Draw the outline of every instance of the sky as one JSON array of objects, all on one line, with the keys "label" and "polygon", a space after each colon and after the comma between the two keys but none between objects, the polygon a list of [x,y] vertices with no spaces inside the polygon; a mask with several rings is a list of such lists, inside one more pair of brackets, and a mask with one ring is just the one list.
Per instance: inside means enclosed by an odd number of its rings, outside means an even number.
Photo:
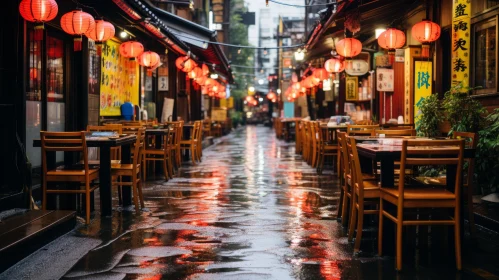
[{"label": "sky", "polygon": [[[258,43],[259,17],[259,10],[267,8],[265,4],[265,0],[245,0],[246,5],[250,12],[255,12],[256,24],[249,27],[248,33],[250,45],[251,44],[257,47]],[[304,17],[304,8],[292,7],[287,6],[278,4],[277,3],[269,2],[269,6],[268,9],[270,9],[272,14],[278,17],[279,15],[283,17]],[[306,1],[302,0],[278,0],[286,3],[300,5],[304,5]]]}]

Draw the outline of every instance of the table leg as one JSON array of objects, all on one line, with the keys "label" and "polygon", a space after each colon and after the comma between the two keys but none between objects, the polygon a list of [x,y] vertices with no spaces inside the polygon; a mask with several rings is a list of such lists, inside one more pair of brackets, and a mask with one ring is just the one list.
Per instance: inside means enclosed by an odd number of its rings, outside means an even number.
[{"label": "table leg", "polygon": [[381,186],[384,187],[393,187],[394,185],[394,159],[392,158],[382,158],[380,162],[380,178]]},{"label": "table leg", "polygon": [[[132,205],[132,188],[129,186],[122,186],[122,203],[124,207]],[[131,145],[125,145],[121,147],[121,158],[122,164],[130,164],[132,163],[131,158]],[[122,176],[122,181],[125,182],[131,182],[132,178],[128,176]]]},{"label": "table leg", "polygon": [[100,147],[100,162],[99,175],[100,189],[101,211],[101,216],[110,216],[112,213],[112,197],[111,174],[111,166],[110,147],[106,146],[102,146],[104,147]]}]

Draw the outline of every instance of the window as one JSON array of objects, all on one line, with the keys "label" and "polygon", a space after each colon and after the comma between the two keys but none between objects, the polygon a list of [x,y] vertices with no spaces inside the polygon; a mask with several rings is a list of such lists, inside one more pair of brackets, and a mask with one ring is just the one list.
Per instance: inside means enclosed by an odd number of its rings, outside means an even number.
[{"label": "window", "polygon": [[475,39],[474,42],[474,48],[475,52],[474,57],[474,87],[481,87],[474,92],[478,94],[497,93],[497,88],[496,51],[497,49],[496,18],[485,22],[476,24],[474,32]]}]

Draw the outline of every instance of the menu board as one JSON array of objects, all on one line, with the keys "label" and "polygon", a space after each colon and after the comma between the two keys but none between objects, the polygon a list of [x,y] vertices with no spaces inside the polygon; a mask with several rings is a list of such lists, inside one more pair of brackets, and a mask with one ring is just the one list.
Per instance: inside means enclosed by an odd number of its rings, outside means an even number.
[{"label": "menu board", "polygon": [[139,105],[139,67],[137,62],[121,56],[119,52],[119,43],[109,40],[104,43],[102,51],[102,57],[100,89],[100,116],[117,116],[121,115],[120,106],[126,102],[130,102],[135,105]]}]

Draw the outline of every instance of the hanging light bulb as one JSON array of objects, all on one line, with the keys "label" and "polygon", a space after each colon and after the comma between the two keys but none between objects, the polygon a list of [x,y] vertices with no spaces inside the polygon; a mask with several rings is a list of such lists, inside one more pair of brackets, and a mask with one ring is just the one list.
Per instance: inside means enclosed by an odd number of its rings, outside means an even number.
[{"label": "hanging light bulb", "polygon": [[263,53],[265,55],[269,54],[268,53],[267,48],[264,48]]},{"label": "hanging light bulb", "polygon": [[240,47],[237,51],[237,54],[241,54],[241,50],[242,51]]},{"label": "hanging light bulb", "polygon": [[207,42],[203,42],[203,47],[205,50],[208,46],[208,43]]},{"label": "hanging light bulb", "polygon": [[189,4],[189,7],[191,10],[194,9],[194,2],[191,0]]}]

